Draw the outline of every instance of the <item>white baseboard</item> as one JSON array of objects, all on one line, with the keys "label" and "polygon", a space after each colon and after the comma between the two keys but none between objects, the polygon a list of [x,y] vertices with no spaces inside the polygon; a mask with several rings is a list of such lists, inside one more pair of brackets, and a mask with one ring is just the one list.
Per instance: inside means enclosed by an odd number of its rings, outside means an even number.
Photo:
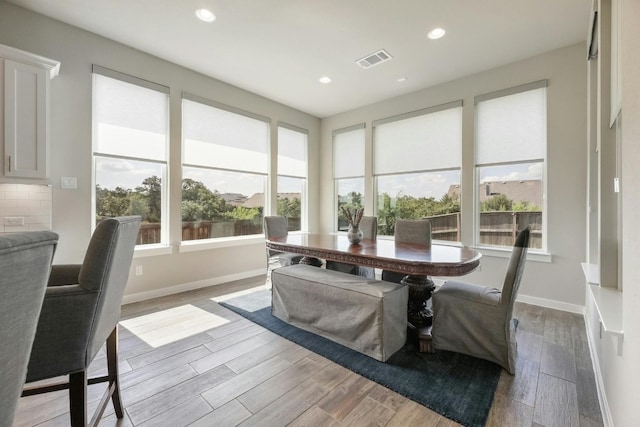
[{"label": "white baseboard", "polygon": [[595,349],[595,345],[591,339],[594,335],[587,320],[586,314],[584,319],[588,342],[595,378],[598,397],[602,415],[604,427],[613,427],[613,421],[607,398],[601,370],[597,353]]},{"label": "white baseboard", "polygon": [[207,287],[258,276],[266,274],[264,269],[257,269],[259,270],[248,271],[240,273],[212,278],[194,282],[186,283],[149,291],[125,295],[123,298],[122,304],[127,304],[175,294],[188,291]]},{"label": "white baseboard", "polygon": [[558,310],[563,311],[584,315],[584,306],[553,300],[538,297],[534,297],[520,294],[517,297],[516,301],[520,302],[544,307]]}]

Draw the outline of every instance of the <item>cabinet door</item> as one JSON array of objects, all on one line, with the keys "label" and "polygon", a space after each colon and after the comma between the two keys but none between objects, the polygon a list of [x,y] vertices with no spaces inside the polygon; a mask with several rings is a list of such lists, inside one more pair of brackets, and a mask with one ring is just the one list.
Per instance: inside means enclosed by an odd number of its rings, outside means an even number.
[{"label": "cabinet door", "polygon": [[4,64],[4,145],[5,151],[4,176],[9,177],[34,178],[47,178],[47,88],[48,77],[45,69],[5,59]]}]

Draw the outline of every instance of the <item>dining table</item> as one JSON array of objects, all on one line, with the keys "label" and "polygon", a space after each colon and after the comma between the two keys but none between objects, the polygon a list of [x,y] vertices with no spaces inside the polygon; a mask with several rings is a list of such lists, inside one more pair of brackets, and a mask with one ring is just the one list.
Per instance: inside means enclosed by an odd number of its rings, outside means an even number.
[{"label": "dining table", "polygon": [[381,238],[373,239],[364,239],[357,244],[350,243],[346,236],[341,234],[290,234],[282,237],[272,237],[266,240],[267,249],[276,251],[293,253],[304,255],[300,263],[318,266],[322,265],[322,259],[397,272],[406,274],[401,282],[409,287],[408,308],[408,326],[418,334],[421,352],[432,352],[431,340],[432,312],[428,307],[428,301],[436,287],[431,276],[461,276],[472,272],[480,266],[481,253],[466,246],[454,244],[421,244],[396,242],[392,239]]}]

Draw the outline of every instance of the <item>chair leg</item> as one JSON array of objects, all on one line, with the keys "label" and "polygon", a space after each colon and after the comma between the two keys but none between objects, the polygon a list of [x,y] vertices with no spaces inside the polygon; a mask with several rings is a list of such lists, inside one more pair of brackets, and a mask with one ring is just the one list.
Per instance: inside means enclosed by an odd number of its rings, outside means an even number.
[{"label": "chair leg", "polygon": [[69,374],[69,391],[70,409],[71,427],[86,427],[87,423],[87,373],[85,369],[84,371]]},{"label": "chair leg", "polygon": [[117,324],[107,340],[106,345],[108,369],[109,387],[113,387],[113,391],[111,396],[115,412],[117,418],[123,418],[124,414],[121,398],[119,379],[118,352],[118,326]]}]

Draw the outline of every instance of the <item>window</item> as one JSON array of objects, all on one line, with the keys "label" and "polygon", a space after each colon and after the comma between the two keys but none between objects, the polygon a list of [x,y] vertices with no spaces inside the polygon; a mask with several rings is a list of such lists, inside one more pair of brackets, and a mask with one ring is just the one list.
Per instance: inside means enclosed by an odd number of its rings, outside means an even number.
[{"label": "window", "polygon": [[167,184],[167,167],[169,88],[100,67],[93,66],[93,127],[94,209],[96,223],[107,217],[127,215],[142,215],[142,224],[137,243],[144,245],[168,242],[166,206]]},{"label": "window", "polygon": [[183,156],[182,191],[182,241],[191,240],[261,234],[268,163],[269,119],[191,95],[183,95]]},{"label": "window", "polygon": [[546,247],[543,230],[544,219],[544,187],[546,144],[546,81],[537,82],[476,97],[476,148],[475,155],[477,187],[476,197],[478,209],[476,233],[477,243],[483,245],[512,246],[518,231],[530,224],[532,228],[530,247],[541,249]]},{"label": "window", "polygon": [[374,122],[374,171],[377,201],[378,231],[379,235],[394,235],[395,218],[410,219],[430,218],[432,224],[433,238],[439,240],[460,241],[460,178],[462,150],[462,101],[456,101],[445,104],[398,116],[380,120]]},{"label": "window", "polygon": [[347,231],[349,222],[339,214],[342,206],[352,209],[364,207],[364,175],[365,131],[364,124],[338,130],[333,132],[333,173],[335,186],[336,202],[335,212],[336,218],[336,226],[338,231]]},{"label": "window", "polygon": [[306,190],[307,164],[307,131],[288,125],[280,123],[278,127],[278,157],[277,168],[278,172],[277,189],[277,214],[287,217],[289,231],[298,231],[306,227],[306,223],[303,224],[303,216]]}]

